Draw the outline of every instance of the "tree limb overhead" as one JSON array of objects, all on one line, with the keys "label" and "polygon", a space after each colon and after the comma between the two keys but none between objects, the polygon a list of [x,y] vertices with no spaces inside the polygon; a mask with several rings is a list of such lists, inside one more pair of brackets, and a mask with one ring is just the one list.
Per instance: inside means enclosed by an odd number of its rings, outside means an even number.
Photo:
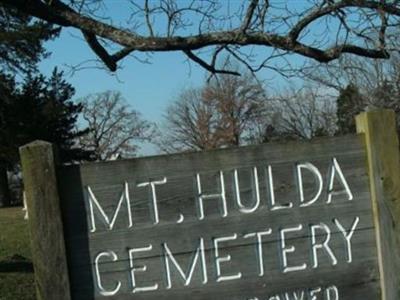
[{"label": "tree limb overhead", "polygon": [[[251,61],[254,54],[239,49],[249,46],[259,47],[258,56],[265,62],[272,50],[278,50],[286,54],[295,54],[324,63],[337,59],[345,53],[375,59],[387,59],[393,46],[390,42],[390,36],[399,35],[398,28],[400,21],[400,1],[362,0],[311,1],[295,5],[292,9],[278,1],[252,0],[239,2],[234,0],[228,7],[236,12],[229,11],[226,5],[216,0],[192,1],[176,1],[172,0],[154,1],[142,1],[126,0],[124,5],[132,11],[130,19],[126,21],[127,26],[117,26],[113,24],[123,24],[121,19],[109,21],[110,17],[105,15],[106,8],[101,16],[97,9],[101,5],[106,6],[109,2],[98,0],[78,0],[72,1],[50,0],[0,0],[0,5],[6,5],[24,13],[63,27],[72,27],[81,31],[88,45],[109,70],[116,71],[118,62],[134,51],[145,52],[161,52],[176,51],[185,53],[187,57],[212,73],[229,73],[229,70],[216,70],[215,65],[215,57],[204,55],[202,50],[211,48],[224,50],[213,51],[219,54],[227,52],[225,46],[233,46],[243,61]],[[122,49],[110,55],[109,43],[113,46]],[[145,29],[139,27],[141,23]]]}]

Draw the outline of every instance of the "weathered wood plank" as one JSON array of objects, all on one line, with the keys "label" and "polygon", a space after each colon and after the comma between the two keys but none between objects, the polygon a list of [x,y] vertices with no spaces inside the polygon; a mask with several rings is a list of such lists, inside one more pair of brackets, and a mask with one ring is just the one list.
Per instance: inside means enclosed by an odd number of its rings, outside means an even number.
[{"label": "weathered wood plank", "polygon": [[71,300],[65,248],[63,226],[62,222],[56,177],[55,162],[52,145],[46,142],[37,141],[20,148],[20,151],[25,189],[29,214],[29,225],[31,241],[31,249],[35,275],[37,298],[45,300],[52,299],[67,300]]},{"label": "weathered wood plank", "polygon": [[[337,299],[325,289],[335,285],[339,293],[338,299],[377,300],[381,294],[374,226],[366,165],[366,156],[363,136],[343,137],[317,140],[311,143],[272,144],[206,152],[153,157],[103,163],[92,163],[79,166],[63,166],[58,169],[59,186],[67,249],[73,299],[103,299],[107,293],[109,299],[286,299],[301,299],[301,292],[306,300],[313,289],[322,288],[317,299]],[[304,168],[301,184],[296,176],[297,164],[310,163],[321,173],[322,189],[318,199],[308,206],[301,206],[300,197],[302,191],[306,203],[318,192],[320,182],[310,169]],[[351,200],[337,169],[330,186],[334,157],[353,196]],[[184,276],[189,276],[191,263],[197,257],[191,279],[185,284]],[[214,199],[204,199],[201,214],[200,195],[214,195]],[[264,232],[260,241],[248,234]],[[292,203],[292,208],[276,209],[276,205],[282,205]],[[171,257],[175,259],[184,274],[180,274]],[[216,246],[215,241],[222,237],[228,239]],[[330,204],[328,195],[332,190],[340,193],[333,193]],[[132,280],[132,269],[136,275],[135,287]],[[243,207],[238,206],[238,192]],[[222,193],[227,206],[222,205]],[[134,259],[128,255],[134,249]],[[350,243],[345,240],[346,229]],[[345,229],[343,234],[337,222]],[[139,289],[147,286],[148,292]],[[323,246],[325,240],[330,250]],[[146,271],[139,269],[146,265]],[[154,192],[149,182],[154,184]],[[290,266],[296,269],[288,271]],[[199,177],[201,190],[199,194]]]},{"label": "weathered wood plank", "polygon": [[356,119],[357,127],[358,132],[365,134],[370,180],[371,197],[373,202],[374,220],[376,229],[380,267],[382,292],[382,299],[387,300],[395,300],[400,299],[400,185],[400,168],[399,145],[396,127],[395,115],[393,111],[387,110],[377,110],[359,114]]}]

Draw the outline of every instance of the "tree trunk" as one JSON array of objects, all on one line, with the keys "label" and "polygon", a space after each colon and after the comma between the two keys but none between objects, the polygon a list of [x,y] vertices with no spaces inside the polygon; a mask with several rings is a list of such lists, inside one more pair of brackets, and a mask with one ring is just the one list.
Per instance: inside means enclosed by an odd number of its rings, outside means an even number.
[{"label": "tree trunk", "polygon": [[10,206],[11,203],[10,198],[9,187],[8,182],[7,169],[5,165],[1,164],[0,165],[0,207],[5,207]]}]

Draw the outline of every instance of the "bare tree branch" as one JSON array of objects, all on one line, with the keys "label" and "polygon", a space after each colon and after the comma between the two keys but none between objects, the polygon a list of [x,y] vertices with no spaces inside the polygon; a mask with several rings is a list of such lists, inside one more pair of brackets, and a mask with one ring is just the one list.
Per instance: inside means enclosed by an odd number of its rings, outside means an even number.
[{"label": "bare tree branch", "polygon": [[84,35],[85,39],[90,47],[96,54],[104,63],[108,68],[111,71],[116,71],[117,67],[117,64],[113,57],[109,55],[105,48],[103,47],[97,39],[96,35],[86,31],[82,31],[83,35]]},{"label": "bare tree branch", "polygon": [[388,3],[381,1],[357,0],[344,0],[336,2],[326,1],[326,6],[322,7],[317,7],[300,19],[297,23],[288,34],[293,41],[297,40],[301,32],[308,26],[313,22],[322,17],[347,7],[366,8],[371,9],[380,10],[393,15],[400,16],[400,9],[398,5]]},{"label": "bare tree branch", "polygon": [[380,10],[379,12],[379,16],[381,20],[381,26],[379,32],[379,46],[383,49],[385,48],[386,42],[386,31],[388,27],[388,19],[385,12],[384,12]]},{"label": "bare tree branch", "polygon": [[242,24],[241,29],[245,33],[247,29],[249,29],[254,13],[255,10],[258,4],[259,0],[251,0],[249,5],[244,19]]},{"label": "bare tree branch", "polygon": [[150,20],[150,12],[148,0],[146,0],[145,3],[144,11],[145,13],[146,23],[151,37],[154,37],[154,34],[153,27]]},{"label": "bare tree branch", "polygon": [[[218,1],[208,0],[203,2],[189,1],[186,7],[179,7],[180,2],[171,0],[160,1],[158,6],[150,7],[146,0],[144,8],[140,8],[149,32],[147,36],[130,29],[115,26],[91,13],[82,13],[82,2],[78,7],[72,2],[57,0],[46,1],[42,0],[0,0],[1,3],[27,14],[64,27],[73,27],[82,31],[89,45],[110,70],[115,71],[117,62],[125,57],[132,51],[153,52],[182,51],[191,59],[210,72],[215,72],[214,63],[207,63],[192,52],[208,47],[236,46],[241,47],[251,45],[278,49],[289,53],[293,53],[325,63],[335,60],[345,54],[350,54],[377,59],[389,57],[387,42],[389,22],[393,25],[400,16],[400,1],[360,0],[316,1],[298,13],[285,8],[286,15],[271,15],[270,1],[265,0],[261,5],[259,0],[251,0],[246,10],[235,20],[228,16],[220,17],[216,16]],[[302,34],[314,30],[313,23],[328,17],[336,18],[342,23],[345,37],[352,33],[359,41],[349,38],[342,40],[337,38],[335,43],[325,44],[322,39],[307,43],[300,38]],[[160,14],[167,16],[167,29],[165,35],[155,36],[150,17],[155,18]],[[111,56],[99,42],[100,38],[116,44],[124,49]],[[359,16],[358,28],[353,28],[344,21],[345,9]],[[194,21],[185,17],[185,13],[200,15],[199,34],[188,29]],[[373,28],[379,34],[376,38],[370,34]],[[371,39],[380,39],[375,43],[370,43]],[[341,37],[340,28],[335,36]],[[287,26],[287,30],[281,30],[282,26]],[[380,17],[381,25],[376,24]],[[95,4],[104,2],[100,0]],[[259,28],[255,25],[259,23]]]},{"label": "bare tree branch", "polygon": [[235,75],[237,76],[241,74],[235,71],[232,71],[216,69],[214,65],[210,65],[206,63],[206,62],[189,50],[184,50],[183,52],[192,60],[197,63],[201,66],[208,71],[213,74],[226,74]]}]

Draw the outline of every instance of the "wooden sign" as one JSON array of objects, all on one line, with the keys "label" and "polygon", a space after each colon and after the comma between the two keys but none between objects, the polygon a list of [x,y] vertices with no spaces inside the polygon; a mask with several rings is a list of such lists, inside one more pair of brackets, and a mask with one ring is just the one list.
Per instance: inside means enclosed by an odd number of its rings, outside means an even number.
[{"label": "wooden sign", "polygon": [[[321,299],[328,300],[351,299],[381,299],[384,288],[382,281],[383,265],[379,246],[380,236],[372,201],[368,171],[368,152],[363,134],[345,137],[321,139],[310,143],[269,144],[205,152],[152,157],[101,163],[51,167],[46,161],[53,160],[50,146],[41,142],[30,144],[21,150],[28,198],[31,227],[45,231],[46,241],[42,240],[44,235],[33,228],[33,251],[40,263],[34,264],[40,293],[50,299],[222,299],[282,300]],[[54,187],[38,191],[40,185]],[[46,260],[51,271],[42,266]],[[46,284],[53,275],[53,282]]]}]

